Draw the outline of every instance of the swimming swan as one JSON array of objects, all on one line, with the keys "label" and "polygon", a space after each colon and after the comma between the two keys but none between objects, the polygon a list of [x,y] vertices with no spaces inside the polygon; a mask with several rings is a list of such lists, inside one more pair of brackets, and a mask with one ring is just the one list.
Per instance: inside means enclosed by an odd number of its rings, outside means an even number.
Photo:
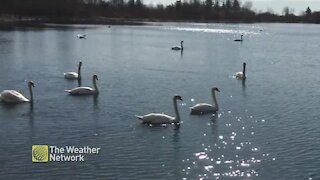
[{"label": "swimming swan", "polygon": [[181,41],[181,46],[180,47],[178,46],[173,47],[170,49],[175,50],[183,50],[183,42],[185,41]]},{"label": "swimming swan", "polygon": [[76,36],[80,39],[86,39],[86,35],[79,34]]},{"label": "swimming swan", "polygon": [[173,99],[174,108],[176,116],[177,117],[173,117],[165,114],[157,113],[152,113],[141,116],[135,116],[139,119],[142,120],[142,123],[153,124],[170,124],[174,123],[175,124],[179,124],[180,120],[180,116],[178,110],[177,104],[177,100],[183,101],[181,96],[174,96]]},{"label": "swimming swan", "polygon": [[93,81],[93,88],[89,87],[77,87],[70,90],[64,90],[67,92],[71,95],[89,95],[98,94],[99,92],[97,87],[96,82],[98,79],[97,75],[93,75],[92,79]]},{"label": "swimming swan", "polygon": [[64,73],[65,80],[66,79],[73,79],[73,80],[77,79],[81,79],[81,69],[82,63],[80,60],[78,67],[78,73],[74,72],[68,72]]},{"label": "swimming swan", "polygon": [[236,78],[239,79],[246,79],[246,64],[244,61],[243,66],[243,71],[241,72],[237,72],[235,75]]},{"label": "swimming swan", "polygon": [[25,96],[18,92],[14,90],[5,90],[0,93],[0,98],[3,102],[8,103],[14,103],[12,104],[21,103],[33,103],[33,94],[32,87],[34,87],[34,83],[31,81],[29,81],[28,84],[28,86],[30,94],[30,100],[25,97]]},{"label": "swimming swan", "polygon": [[242,39],[235,39],[234,41],[238,42],[242,42],[243,41],[243,37],[244,35],[242,33],[241,38]]},{"label": "swimming swan", "polygon": [[214,87],[211,89],[214,105],[209,104],[205,103],[201,103],[197,104],[189,109],[191,109],[191,114],[194,115],[200,115],[204,114],[213,113],[217,112],[219,109],[219,107],[217,101],[215,91],[220,92],[218,88]]}]

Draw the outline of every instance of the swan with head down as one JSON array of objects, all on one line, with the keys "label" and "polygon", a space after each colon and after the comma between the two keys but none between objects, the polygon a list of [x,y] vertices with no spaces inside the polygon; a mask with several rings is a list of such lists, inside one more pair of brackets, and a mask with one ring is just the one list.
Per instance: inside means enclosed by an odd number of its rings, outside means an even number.
[{"label": "swan with head down", "polygon": [[92,95],[97,94],[99,93],[98,88],[96,82],[98,79],[97,75],[93,75],[92,79],[93,83],[93,88],[89,87],[77,87],[70,90],[66,90],[66,92],[67,92],[71,95]]},{"label": "swan with head down", "polygon": [[135,116],[143,122],[141,123],[152,124],[179,124],[180,122],[180,116],[178,111],[177,102],[178,100],[182,101],[182,97],[180,96],[174,96],[173,98],[173,102],[175,114],[177,116],[173,117],[162,113],[151,113],[141,116]]},{"label": "swan with head down", "polygon": [[211,89],[211,91],[213,99],[213,105],[206,103],[201,103],[197,104],[192,107],[190,107],[192,116],[193,115],[199,115],[211,113],[216,113],[219,109],[219,108],[216,97],[216,92],[220,92],[220,90],[218,88],[214,87]]},{"label": "swan with head down", "polygon": [[0,93],[0,98],[3,102],[12,104],[23,103],[33,103],[33,92],[32,87],[34,87],[34,83],[31,81],[29,81],[28,84],[29,91],[30,95],[30,99],[26,98],[25,96],[18,92],[14,90],[5,90]]},{"label": "swan with head down", "polygon": [[76,36],[80,39],[86,39],[86,35],[84,34],[79,34]]}]

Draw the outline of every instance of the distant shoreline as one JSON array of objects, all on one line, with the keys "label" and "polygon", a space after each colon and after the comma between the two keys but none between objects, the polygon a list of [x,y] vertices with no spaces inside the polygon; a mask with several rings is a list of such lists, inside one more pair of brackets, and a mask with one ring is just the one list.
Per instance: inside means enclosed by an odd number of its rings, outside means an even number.
[{"label": "distant shoreline", "polygon": [[225,21],[203,20],[175,20],[153,19],[149,19],[127,18],[118,18],[96,17],[90,17],[86,18],[82,17],[72,17],[74,18],[66,17],[32,17],[26,16],[22,17],[20,16],[2,15],[0,18],[0,28],[13,27],[46,27],[50,24],[65,25],[79,24],[98,25],[149,25],[155,23],[175,22],[178,23],[189,23],[187,22],[194,23],[242,23],[246,24],[255,23],[294,23],[309,24],[311,23],[299,22],[277,22],[271,21],[273,22],[263,21]]},{"label": "distant shoreline", "polygon": [[80,17],[70,18],[69,16],[68,18],[64,17],[36,17],[22,16],[24,17],[18,16],[11,16],[5,15],[7,16],[0,16],[0,27],[10,27],[15,26],[17,27],[22,26],[20,27],[27,26],[48,26],[45,24],[78,24],[107,25],[145,25],[146,23],[142,21],[134,19],[115,18],[95,17],[84,18]]}]

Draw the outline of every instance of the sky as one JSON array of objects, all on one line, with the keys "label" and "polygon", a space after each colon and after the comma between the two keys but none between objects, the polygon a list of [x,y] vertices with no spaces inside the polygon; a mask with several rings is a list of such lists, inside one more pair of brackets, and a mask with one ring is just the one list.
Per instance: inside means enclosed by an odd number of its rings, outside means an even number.
[{"label": "sky", "polygon": [[[302,13],[301,12],[305,11],[308,6],[310,6],[311,10],[316,11],[320,11],[320,0],[239,0],[243,3],[246,1],[251,1],[253,4],[253,10],[256,10],[258,13],[260,10],[265,11],[270,8],[272,8],[273,9],[275,13],[282,14],[282,11],[285,6],[289,6],[289,7],[294,9],[294,13],[298,15]],[[165,4],[170,4],[176,1],[177,0],[141,0],[146,4],[156,4],[160,3]]]}]

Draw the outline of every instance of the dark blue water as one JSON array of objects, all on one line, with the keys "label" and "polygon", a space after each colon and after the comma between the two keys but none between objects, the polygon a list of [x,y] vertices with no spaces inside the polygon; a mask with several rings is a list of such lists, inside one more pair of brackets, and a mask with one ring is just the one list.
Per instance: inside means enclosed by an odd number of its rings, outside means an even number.
[{"label": "dark blue water", "polygon": [[[28,96],[27,81],[33,80],[35,84],[34,93],[35,102],[32,109],[29,104],[10,106],[0,103],[0,175],[2,179],[139,179],[319,179],[320,155],[319,91],[320,61],[320,25],[280,24],[163,24],[147,26],[86,26],[35,28],[21,28],[0,31],[0,90],[9,89],[19,90]],[[89,155],[85,162],[67,162],[31,163],[31,148],[32,144],[46,144],[58,146],[70,145],[100,147],[102,151],[97,155]],[[162,127],[150,127],[142,124],[134,117],[152,112],[164,112],[173,116],[172,96],[179,94],[185,99],[179,106],[180,115],[183,122],[179,129],[172,126]],[[91,78],[94,73],[98,75],[99,96],[77,97],[69,96],[63,91],[77,86],[76,81],[68,81],[63,78],[63,72],[76,71],[79,60],[83,61],[82,76],[82,85],[92,86]],[[221,109],[216,116],[208,115],[199,117],[189,115],[189,107],[199,102],[212,102],[210,87],[219,87],[218,102]],[[247,80],[243,82],[232,78],[234,73],[241,70],[243,61],[247,62]],[[170,51],[170,47],[178,44],[183,39],[185,48],[184,53]],[[78,33],[88,34],[86,41],[75,38]],[[244,42],[240,44],[232,41],[244,33]]]}]

